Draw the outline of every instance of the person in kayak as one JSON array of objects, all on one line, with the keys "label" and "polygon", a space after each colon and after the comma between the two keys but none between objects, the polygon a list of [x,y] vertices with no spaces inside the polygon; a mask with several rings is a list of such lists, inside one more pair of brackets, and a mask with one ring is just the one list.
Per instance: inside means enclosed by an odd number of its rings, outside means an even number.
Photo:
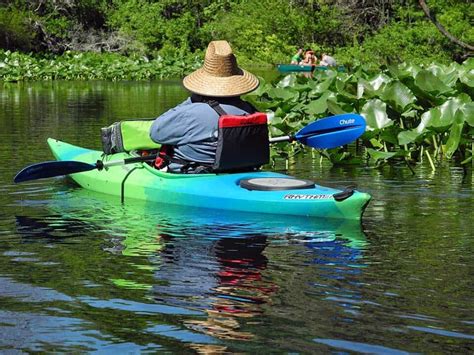
[{"label": "person in kayak", "polygon": [[311,65],[313,66],[317,64],[317,58],[314,53],[309,47],[305,52],[304,54],[304,58],[301,60],[299,64],[302,65]]},{"label": "person in kayak", "polygon": [[299,64],[299,63],[303,58],[303,48],[299,48],[297,52],[291,59],[290,65],[291,64]]},{"label": "person in kayak", "polygon": [[322,56],[320,63],[321,66],[336,66],[336,61],[333,57],[328,55],[325,53],[323,53]]},{"label": "person in kayak", "polygon": [[172,172],[183,172],[182,168],[190,162],[207,166],[211,165],[215,162],[219,128],[218,124],[220,115],[219,110],[228,115],[243,115],[256,113],[256,109],[249,103],[239,97],[256,89],[260,83],[257,77],[243,69],[239,68],[236,59],[228,42],[222,40],[210,42],[207,49],[203,66],[183,79],[183,86],[191,92],[191,96],[183,102],[155,119],[150,129],[150,138],[155,142],[172,148],[168,170]]}]

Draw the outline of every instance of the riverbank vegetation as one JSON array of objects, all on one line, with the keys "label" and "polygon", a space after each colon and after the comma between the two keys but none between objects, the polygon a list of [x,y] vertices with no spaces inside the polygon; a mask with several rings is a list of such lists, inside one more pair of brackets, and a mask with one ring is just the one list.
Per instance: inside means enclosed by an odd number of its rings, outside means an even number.
[{"label": "riverbank vegetation", "polygon": [[[406,0],[401,1],[321,0],[306,1],[298,0],[162,0],[158,1],[132,0],[82,0],[78,1],[62,0],[51,1],[37,0],[26,1],[10,0],[0,7],[0,49],[29,53],[31,62],[39,57],[54,60],[51,56],[65,54],[66,58],[58,61],[70,59],[70,52],[114,53],[134,59],[147,58],[142,62],[148,65],[155,60],[166,61],[168,65],[193,62],[195,57],[200,56],[210,40],[223,38],[230,41],[242,64],[272,64],[286,61],[298,46],[310,46],[318,52],[326,51],[334,55],[340,63],[349,66],[359,62],[376,67],[396,62],[427,63],[434,61],[446,64],[452,61],[462,62],[473,50],[474,36],[472,3],[468,0],[429,0],[428,12],[423,10],[424,0]],[[99,72],[104,69],[101,61],[97,60]],[[157,77],[171,74],[164,69]],[[86,56],[83,63],[89,63],[90,57]],[[80,62],[76,57],[73,63]]]}]

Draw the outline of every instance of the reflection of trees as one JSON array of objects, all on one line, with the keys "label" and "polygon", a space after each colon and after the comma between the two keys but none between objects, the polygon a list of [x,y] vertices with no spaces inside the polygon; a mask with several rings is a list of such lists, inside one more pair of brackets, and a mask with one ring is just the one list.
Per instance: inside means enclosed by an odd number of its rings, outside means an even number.
[{"label": "reflection of trees", "polygon": [[151,118],[156,117],[164,111],[182,101],[188,95],[177,79],[158,82],[122,82],[118,83],[102,81],[57,81],[14,84],[5,84],[0,92],[0,124],[1,132],[6,138],[4,149],[12,149],[6,152],[7,156],[14,155],[17,147],[27,141],[31,151],[37,152],[49,157],[49,153],[45,143],[48,137],[62,139],[81,146],[94,147],[100,149],[100,128],[116,121],[133,118]]}]

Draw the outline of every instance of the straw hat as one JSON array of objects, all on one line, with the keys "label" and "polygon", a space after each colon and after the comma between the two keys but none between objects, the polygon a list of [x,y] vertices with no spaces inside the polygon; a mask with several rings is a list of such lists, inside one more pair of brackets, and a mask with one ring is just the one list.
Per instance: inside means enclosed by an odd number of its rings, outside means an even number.
[{"label": "straw hat", "polygon": [[236,59],[228,42],[226,41],[213,41],[209,43],[206,53],[203,67],[195,71],[184,78],[183,84],[185,88],[194,93],[206,96],[221,97],[227,97],[238,96],[253,91],[258,87],[259,83],[258,79],[252,74],[238,67]]}]

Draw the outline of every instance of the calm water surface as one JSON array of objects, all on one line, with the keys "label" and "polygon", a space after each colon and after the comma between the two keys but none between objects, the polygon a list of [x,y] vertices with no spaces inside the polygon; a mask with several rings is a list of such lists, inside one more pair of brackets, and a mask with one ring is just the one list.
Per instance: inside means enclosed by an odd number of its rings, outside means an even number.
[{"label": "calm water surface", "polygon": [[83,146],[100,149],[100,128],[118,120],[135,117],[155,117],[188,96],[177,80],[147,83],[71,82],[16,84],[0,86],[0,326],[0,352],[98,352],[255,353],[474,353],[474,283],[473,189],[472,170],[467,175],[458,167],[442,166],[433,174],[428,166],[418,166],[413,176],[407,168],[332,168],[306,156],[289,165],[288,173],[334,187],[354,186],[373,195],[362,225],[294,218],[275,218],[263,215],[231,214],[217,211],[179,208],[133,201],[121,206],[117,198],[92,194],[77,187],[66,178],[55,178],[14,185],[12,179],[17,171],[28,164],[52,159],[45,140],[52,137]]}]

